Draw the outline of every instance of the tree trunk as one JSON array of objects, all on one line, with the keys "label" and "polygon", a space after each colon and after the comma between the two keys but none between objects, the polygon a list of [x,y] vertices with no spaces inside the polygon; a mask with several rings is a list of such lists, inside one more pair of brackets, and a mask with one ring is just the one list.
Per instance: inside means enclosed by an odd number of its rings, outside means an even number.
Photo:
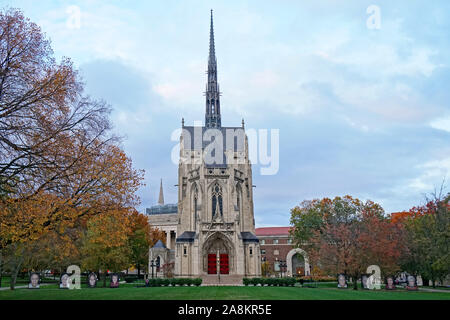
[{"label": "tree trunk", "polygon": [[20,255],[19,259],[11,275],[10,289],[13,290],[15,289],[15,286],[17,278],[18,273],[22,265],[23,261],[24,260],[23,255]]},{"label": "tree trunk", "polygon": [[140,279],[140,264],[137,264],[137,269],[138,271],[137,276],[138,274],[138,279]]},{"label": "tree trunk", "polygon": [[353,288],[354,290],[358,290],[358,276],[357,274],[354,278],[353,276]]},{"label": "tree trunk", "polygon": [[2,286],[2,274],[3,268],[2,270],[3,262],[2,250],[0,247],[0,289]]},{"label": "tree trunk", "polygon": [[106,287],[106,281],[107,275],[107,271],[104,271],[104,276],[103,287]]}]

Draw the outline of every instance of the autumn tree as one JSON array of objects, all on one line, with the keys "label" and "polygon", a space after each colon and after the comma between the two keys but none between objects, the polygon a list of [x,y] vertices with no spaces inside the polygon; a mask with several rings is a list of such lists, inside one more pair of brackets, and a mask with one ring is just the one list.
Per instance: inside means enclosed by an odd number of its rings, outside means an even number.
[{"label": "autumn tree", "polygon": [[391,273],[398,269],[397,263],[400,253],[399,249],[401,244],[400,237],[401,233],[397,226],[384,216],[384,211],[381,206],[369,200],[365,202],[349,196],[337,197],[332,200],[327,198],[321,200],[305,201],[299,206],[291,209],[291,223],[293,227],[291,232],[297,246],[302,248],[307,252],[311,264],[330,274],[344,273],[352,277],[355,290],[357,286],[357,280],[366,270],[368,266],[374,264],[379,265],[383,272]]},{"label": "autumn tree", "polygon": [[430,279],[434,287],[437,280],[443,281],[450,273],[450,203],[450,193],[446,197],[436,196],[432,200],[428,200],[425,205],[411,208],[408,213],[396,219],[397,224],[405,226],[406,248],[402,257],[402,268],[412,274],[421,275],[425,283]]},{"label": "autumn tree", "polygon": [[112,211],[92,217],[88,222],[86,233],[81,251],[83,256],[82,263],[83,269],[89,270],[102,271],[104,275],[104,286],[106,286],[107,271],[110,270],[114,272],[118,272],[128,268],[130,264],[130,248],[128,245],[128,236],[130,235],[132,227],[129,210],[118,210]]},{"label": "autumn tree", "polygon": [[38,26],[25,17],[19,10],[11,9],[0,12],[0,246],[0,253],[8,246],[17,246],[25,251],[52,234],[66,240],[59,243],[68,245],[79,237],[80,229],[86,228],[90,218],[105,213],[110,214],[131,208],[139,202],[134,193],[142,182],[142,172],[133,169],[131,161],[119,146],[119,139],[110,134],[109,108],[105,102],[94,100],[83,94],[83,84],[69,59],[65,58],[60,62],[55,62],[49,40],[45,38]]},{"label": "autumn tree", "polygon": [[164,240],[165,236],[163,231],[153,228],[149,223],[147,216],[136,211],[135,211],[130,215],[131,223],[131,233],[129,236],[128,244],[130,248],[130,261],[137,269],[139,278],[141,268],[148,269],[149,253],[149,248],[153,246],[158,240]]}]

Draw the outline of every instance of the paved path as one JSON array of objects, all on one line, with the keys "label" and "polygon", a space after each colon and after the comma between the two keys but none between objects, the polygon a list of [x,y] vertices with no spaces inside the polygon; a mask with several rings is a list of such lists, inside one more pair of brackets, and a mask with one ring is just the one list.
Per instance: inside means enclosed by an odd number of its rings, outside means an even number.
[{"label": "paved path", "polygon": [[243,286],[242,276],[230,275],[221,275],[220,278],[220,282],[217,275],[202,275],[201,277],[203,281],[202,282],[201,286]]},{"label": "paved path", "polygon": [[450,293],[450,290],[440,289],[424,288],[419,288],[419,291],[435,292],[448,293]]}]

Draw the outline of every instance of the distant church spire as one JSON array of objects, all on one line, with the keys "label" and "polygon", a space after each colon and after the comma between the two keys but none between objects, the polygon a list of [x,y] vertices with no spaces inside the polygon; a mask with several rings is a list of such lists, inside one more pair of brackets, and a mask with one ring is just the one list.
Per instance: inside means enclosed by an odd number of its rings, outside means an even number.
[{"label": "distant church spire", "polygon": [[205,125],[208,128],[221,128],[220,102],[220,97],[219,86],[217,80],[217,62],[215,54],[214,30],[213,23],[213,12],[211,9],[210,41],[209,46],[208,71],[208,80],[206,90],[206,102]]},{"label": "distant church spire", "polygon": [[164,205],[164,200],[163,189],[162,180],[161,178],[160,186],[160,190],[158,204],[160,205]]}]

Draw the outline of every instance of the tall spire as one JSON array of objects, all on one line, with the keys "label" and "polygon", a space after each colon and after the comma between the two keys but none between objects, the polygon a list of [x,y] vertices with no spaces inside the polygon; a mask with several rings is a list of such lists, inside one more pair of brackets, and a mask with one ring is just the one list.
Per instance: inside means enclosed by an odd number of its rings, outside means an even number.
[{"label": "tall spire", "polygon": [[160,190],[158,204],[160,205],[164,205],[164,200],[163,189],[162,180],[161,178],[160,186]]},{"label": "tall spire", "polygon": [[206,102],[205,125],[208,128],[221,128],[220,103],[220,95],[219,88],[217,80],[217,62],[215,54],[214,30],[213,23],[213,12],[211,9],[210,39],[209,47],[208,70],[208,80],[206,90]]},{"label": "tall spire", "polygon": [[216,63],[215,58],[215,45],[214,36],[213,17],[213,10],[211,10],[211,14],[210,33],[210,41],[209,46],[210,44],[209,51],[209,63]]}]

